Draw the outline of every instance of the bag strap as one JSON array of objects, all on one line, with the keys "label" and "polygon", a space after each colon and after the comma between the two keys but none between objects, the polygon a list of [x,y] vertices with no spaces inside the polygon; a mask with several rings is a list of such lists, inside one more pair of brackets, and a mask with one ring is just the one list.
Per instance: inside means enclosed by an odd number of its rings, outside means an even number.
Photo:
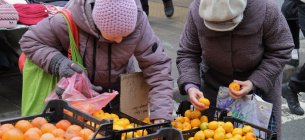
[{"label": "bag strap", "polygon": [[72,17],[71,13],[68,9],[64,9],[57,12],[60,14],[62,14],[66,21],[68,26],[69,31],[69,35],[70,43],[68,51],[68,58],[72,59],[72,61],[73,61],[79,65],[87,72],[86,68],[84,67],[82,58],[79,52],[79,39],[78,28]]}]

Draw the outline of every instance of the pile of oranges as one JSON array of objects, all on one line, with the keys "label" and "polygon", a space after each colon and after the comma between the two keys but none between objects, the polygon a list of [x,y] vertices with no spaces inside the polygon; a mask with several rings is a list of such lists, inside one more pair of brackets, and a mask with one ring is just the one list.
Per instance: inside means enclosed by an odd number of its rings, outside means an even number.
[{"label": "pile of oranges", "polygon": [[230,122],[216,121],[212,121],[208,123],[203,125],[198,132],[196,132],[194,136],[189,138],[188,140],[233,140],[257,140],[256,136],[253,132],[253,128],[251,126],[247,125],[246,125],[242,128],[234,128],[233,124]]},{"label": "pile of oranges", "polygon": [[[129,119],[125,118],[120,118],[117,114],[105,112],[103,110],[99,110],[95,112],[92,115],[97,118],[102,119],[100,120],[106,119],[110,120],[111,118],[113,121],[113,129],[116,130],[121,130],[125,129],[134,128],[138,126],[137,124],[133,123],[130,122]],[[143,136],[148,134],[147,130],[138,130],[134,132],[131,131],[126,133],[122,133],[121,140],[129,139],[131,138]],[[143,122],[150,124],[152,124],[149,118],[148,117],[144,119]],[[97,126],[98,128],[98,125]]]},{"label": "pile of oranges", "polygon": [[[41,117],[35,117],[31,122],[27,120],[21,120],[17,121],[15,125],[11,124],[4,124],[0,126],[0,139],[3,140],[81,140],[90,139],[94,136],[94,132],[91,130],[87,128],[82,128],[82,127],[78,125],[72,124],[67,120],[64,119],[54,124],[53,123],[49,123],[45,118]],[[95,137],[100,137],[103,136],[99,134]]]}]

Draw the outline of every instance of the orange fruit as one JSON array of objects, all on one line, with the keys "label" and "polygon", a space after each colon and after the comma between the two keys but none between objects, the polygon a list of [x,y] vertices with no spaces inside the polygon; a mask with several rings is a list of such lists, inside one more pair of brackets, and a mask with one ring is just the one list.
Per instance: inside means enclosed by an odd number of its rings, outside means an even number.
[{"label": "orange fruit", "polygon": [[215,133],[214,136],[214,140],[225,140],[225,134],[223,133]]},{"label": "orange fruit", "polygon": [[242,128],[234,128],[232,132],[233,137],[234,136],[237,135],[241,135],[242,137]]},{"label": "orange fruit", "polygon": [[68,140],[72,139],[72,138],[77,136],[78,135],[73,132],[67,131],[63,134],[64,135],[62,137],[66,140]]},{"label": "orange fruit", "polygon": [[184,117],[184,122],[186,122],[190,123],[190,119],[188,117]]},{"label": "orange fruit", "polygon": [[53,134],[49,133],[44,133],[40,138],[40,140],[51,140],[55,139],[55,136]]},{"label": "orange fruit", "polygon": [[232,132],[234,127],[232,123],[231,122],[227,122],[223,124],[223,127],[227,133],[228,133]]},{"label": "orange fruit", "polygon": [[210,129],[206,129],[202,132],[204,132],[206,138],[212,138],[214,135],[214,131]]},{"label": "orange fruit", "polygon": [[205,106],[209,106],[210,105],[210,101],[206,98],[201,98],[200,97],[199,102],[204,104]]},{"label": "orange fruit", "polygon": [[190,130],[192,128],[190,123],[188,122],[184,122],[183,125],[183,130]]},{"label": "orange fruit", "polygon": [[86,140],[84,138],[80,137],[74,137],[70,140]]},{"label": "orange fruit", "polygon": [[224,133],[225,135],[226,132],[224,128],[223,127],[219,127],[215,130],[215,134],[218,133]]},{"label": "orange fruit", "polygon": [[41,128],[41,131],[43,134],[48,133],[52,133],[52,131],[56,129],[55,125],[54,125],[51,123],[46,123],[48,124],[44,124]]},{"label": "orange fruit", "polygon": [[141,130],[137,130],[136,132],[138,136],[144,136],[148,134],[147,130],[145,128],[144,132],[141,128]]},{"label": "orange fruit", "polygon": [[208,117],[204,115],[200,117],[200,119],[201,123],[206,122],[208,122]]},{"label": "orange fruit", "polygon": [[95,132],[93,132],[93,131],[87,128],[85,128],[81,130],[78,135],[79,136],[85,139],[90,139],[91,138],[90,135]]},{"label": "orange fruit", "polygon": [[218,122],[216,121],[212,121],[208,123],[208,128],[212,130],[216,130],[218,127]]},{"label": "orange fruit", "polygon": [[233,138],[236,138],[238,140],[243,140],[243,139],[242,135],[238,134],[234,135],[233,134]]},{"label": "orange fruit", "polygon": [[69,126],[71,126],[71,124],[68,120],[62,119],[64,120],[59,120],[61,121],[57,122],[55,126],[57,127],[55,128],[59,128],[65,131],[66,131]]},{"label": "orange fruit", "polygon": [[56,137],[60,137],[64,134],[62,133],[65,133],[65,131],[59,128],[58,128],[54,130],[50,133],[52,134]]},{"label": "orange fruit", "polygon": [[194,128],[197,127],[195,128],[200,127],[201,123],[202,122],[198,119],[193,119],[192,121],[191,119],[191,124],[192,128]]},{"label": "orange fruit", "polygon": [[250,132],[246,134],[245,137],[246,140],[256,140],[256,135],[254,133]]},{"label": "orange fruit", "polygon": [[36,127],[40,129],[42,125],[46,124],[47,123],[48,123],[46,119],[42,117],[36,117],[36,119],[35,117],[31,123],[33,126],[34,127]]},{"label": "orange fruit", "polygon": [[175,123],[174,127],[180,130],[183,130],[183,124],[180,122],[175,122]]},{"label": "orange fruit", "polygon": [[191,112],[193,112],[193,111],[189,109],[190,110],[186,110],[184,114],[184,116],[190,119],[192,119],[191,116]]},{"label": "orange fruit", "polygon": [[62,137],[57,137],[53,140],[66,140]]},{"label": "orange fruit", "polygon": [[24,133],[29,129],[33,127],[33,126],[29,121],[25,120],[20,120],[15,124],[15,128],[18,128],[19,129]]},{"label": "orange fruit", "polygon": [[13,129],[14,127],[15,129],[14,125],[10,124],[4,124],[0,126],[0,140],[4,134],[5,133],[9,130]]},{"label": "orange fruit", "polygon": [[192,117],[189,119],[199,119],[201,116],[201,112],[199,110],[195,110],[193,111],[192,111],[190,115]]},{"label": "orange fruit", "polygon": [[245,135],[250,132],[253,132],[253,128],[251,126],[247,125],[243,127],[242,130],[242,134]]},{"label": "orange fruit", "polygon": [[71,133],[79,134],[79,132],[83,129],[79,126],[74,124],[70,126],[69,126],[66,131],[73,132]]},{"label": "orange fruit", "polygon": [[2,140],[23,140],[23,135],[21,131],[18,131],[18,129],[14,129],[16,128],[8,130],[4,135],[3,133]]},{"label": "orange fruit", "polygon": [[235,82],[233,82],[229,84],[229,88],[233,88],[235,91],[239,91],[240,89],[240,85]]},{"label": "orange fruit", "polygon": [[182,116],[178,117],[175,121],[175,122],[179,122],[184,123],[185,122],[185,118]]},{"label": "orange fruit", "polygon": [[225,136],[226,139],[228,139],[234,136],[230,133],[226,133]]},{"label": "orange fruit", "polygon": [[42,133],[40,129],[36,127],[34,127],[29,129],[28,128],[27,132],[29,131],[33,131],[36,132],[40,137],[42,134]]},{"label": "orange fruit", "polygon": [[194,140],[204,140],[205,139],[205,135],[204,135],[203,131],[199,131],[197,132],[196,132],[194,136]]},{"label": "orange fruit", "polygon": [[38,134],[34,131],[27,131],[23,136],[23,140],[40,140],[40,138],[39,134]]}]

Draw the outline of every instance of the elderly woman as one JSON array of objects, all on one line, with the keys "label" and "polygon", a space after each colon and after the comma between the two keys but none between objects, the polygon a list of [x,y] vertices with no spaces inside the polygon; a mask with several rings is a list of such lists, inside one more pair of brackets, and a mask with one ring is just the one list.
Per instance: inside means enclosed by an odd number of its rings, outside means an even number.
[{"label": "elderly woman", "polygon": [[189,95],[190,101],[197,110],[205,110],[207,107],[198,102],[198,98],[203,97],[207,98],[211,101],[211,105],[216,106],[216,100],[219,87],[224,86],[228,87],[230,83],[234,80],[242,86],[240,91],[231,91],[230,94],[233,98],[239,98],[251,92],[256,87],[264,100],[273,104],[274,116],[270,117],[275,120],[275,128],[268,128],[278,133],[278,139],[281,139],[281,95],[282,73],[283,68],[290,59],[291,52],[294,46],[291,34],[285,19],[276,5],[273,0],[195,0],[190,4],[188,16],[183,33],[180,39],[180,48],[177,52],[177,67],[180,75],[177,81],[181,93]]},{"label": "elderly woman", "polygon": [[[156,123],[172,119],[173,104],[172,100],[173,96],[173,80],[171,76],[171,59],[164,51],[161,42],[152,29],[146,16],[141,7],[140,0],[73,0],[68,2],[65,8],[71,11],[72,17],[78,26],[79,34],[79,50],[84,62],[84,65],[88,72],[88,77],[93,85],[104,87],[102,93],[112,89],[118,91],[120,90],[120,74],[126,73],[130,73],[135,71],[133,60],[133,56],[137,59],[139,66],[143,72],[143,76],[149,86],[150,119]],[[62,15],[58,14],[54,16],[44,19],[36,25],[31,26],[21,39],[20,44],[22,50],[29,60],[42,68],[47,72],[59,77],[70,77],[76,72],[80,72],[84,70],[62,54],[67,54],[69,43],[68,27],[65,20]],[[36,107],[35,95],[23,93],[22,104],[22,110],[28,110]],[[110,102],[115,109],[119,109],[119,95]]]}]

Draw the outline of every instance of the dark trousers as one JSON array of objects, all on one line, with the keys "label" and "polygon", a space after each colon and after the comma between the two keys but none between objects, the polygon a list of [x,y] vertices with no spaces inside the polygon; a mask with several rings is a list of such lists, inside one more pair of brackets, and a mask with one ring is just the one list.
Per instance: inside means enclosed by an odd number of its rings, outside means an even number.
[{"label": "dark trousers", "polygon": [[[147,14],[148,17],[149,14],[149,9],[148,0],[140,0],[141,2],[143,11]],[[164,4],[165,3],[169,1],[171,0],[162,0]]]},{"label": "dark trousers", "polygon": [[301,71],[299,71],[291,77],[289,83],[288,83],[290,88],[294,91],[297,92],[305,92],[305,63],[304,63],[300,70]]}]

